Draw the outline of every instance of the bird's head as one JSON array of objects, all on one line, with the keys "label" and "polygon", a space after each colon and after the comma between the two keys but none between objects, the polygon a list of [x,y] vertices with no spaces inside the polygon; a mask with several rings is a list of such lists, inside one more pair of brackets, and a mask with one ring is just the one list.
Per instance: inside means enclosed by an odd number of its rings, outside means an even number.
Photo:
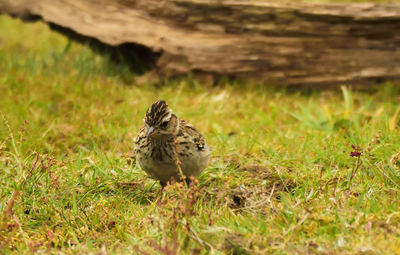
[{"label": "bird's head", "polygon": [[168,137],[172,135],[176,135],[178,131],[179,125],[178,118],[168,106],[164,100],[158,100],[149,107],[146,112],[145,121],[147,129],[147,138],[155,139],[159,139],[163,137]]}]

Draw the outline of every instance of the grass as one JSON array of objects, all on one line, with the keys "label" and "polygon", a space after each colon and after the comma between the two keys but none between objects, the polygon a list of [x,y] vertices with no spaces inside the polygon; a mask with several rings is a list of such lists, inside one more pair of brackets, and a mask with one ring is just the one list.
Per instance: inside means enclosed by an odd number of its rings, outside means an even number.
[{"label": "grass", "polygon": [[[205,88],[195,80],[172,81],[162,87],[127,84],[125,67],[112,64],[107,57],[96,55],[88,47],[76,44],[51,31],[42,23],[24,24],[1,15],[0,20],[0,124],[0,254],[18,254],[35,252],[75,254],[79,253],[208,254],[394,254],[400,250],[400,179],[399,88],[391,84],[384,84],[375,93],[355,91],[346,86],[330,91],[292,91],[249,84],[222,83],[216,88]],[[155,203],[159,186],[137,167],[131,156],[133,138],[141,125],[146,108],[158,98],[166,99],[177,114],[195,125],[205,136],[208,143],[213,149],[211,162],[199,179],[199,183],[189,190],[177,185],[169,186],[161,203]]]}]

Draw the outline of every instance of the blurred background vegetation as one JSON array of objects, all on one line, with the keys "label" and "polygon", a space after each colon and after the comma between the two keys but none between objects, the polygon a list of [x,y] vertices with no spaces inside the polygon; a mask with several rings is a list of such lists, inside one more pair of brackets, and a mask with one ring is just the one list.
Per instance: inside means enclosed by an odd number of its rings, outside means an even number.
[{"label": "blurred background vegetation", "polygon": [[[190,76],[161,85],[136,85],[132,78],[134,74],[128,65],[111,61],[110,56],[97,54],[86,45],[78,44],[52,31],[43,23],[24,23],[6,16],[0,16],[0,124],[0,212],[4,213],[0,221],[0,253],[58,252],[75,253],[97,252],[104,253],[161,252],[168,253],[292,254],[396,254],[400,246],[399,188],[400,182],[399,87],[392,83],[380,84],[377,91],[353,91],[349,83],[332,90],[296,90],[223,80],[216,87],[206,87]],[[193,194],[195,200],[188,204],[186,194],[173,186],[159,205],[154,202],[159,187],[135,165],[132,150],[132,140],[141,124],[146,108],[158,98],[164,98],[178,115],[194,124],[205,136],[213,151],[211,163],[199,179],[199,193]]]}]

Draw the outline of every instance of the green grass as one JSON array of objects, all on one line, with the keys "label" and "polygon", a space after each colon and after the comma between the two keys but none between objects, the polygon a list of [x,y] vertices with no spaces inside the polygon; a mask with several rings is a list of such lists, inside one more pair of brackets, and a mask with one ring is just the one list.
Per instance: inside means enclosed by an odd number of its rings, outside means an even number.
[{"label": "green grass", "polygon": [[[205,88],[194,79],[171,82],[161,87],[126,84],[127,70],[113,64],[107,58],[95,54],[87,47],[69,41],[40,23],[27,24],[2,16],[0,22],[0,253],[60,252],[70,254],[106,251],[111,254],[129,253],[204,254],[394,254],[400,250],[400,179],[399,88],[385,83],[374,93],[354,91],[349,87],[327,91],[290,91],[251,84],[221,84],[214,88]],[[173,185],[167,189],[161,203],[155,203],[159,186],[137,167],[131,157],[132,141],[142,122],[146,108],[158,98],[164,98],[178,115],[194,124],[205,136],[213,150],[211,162],[199,179],[199,184],[190,191]],[[351,157],[352,145],[361,149],[361,157]]]}]

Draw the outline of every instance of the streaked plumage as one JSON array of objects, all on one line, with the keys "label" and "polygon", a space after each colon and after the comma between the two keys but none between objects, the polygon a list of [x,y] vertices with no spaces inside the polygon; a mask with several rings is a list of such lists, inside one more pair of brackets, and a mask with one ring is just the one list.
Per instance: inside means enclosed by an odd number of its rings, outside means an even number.
[{"label": "streaked plumage", "polygon": [[210,150],[201,134],[189,123],[184,120],[179,119],[168,106],[164,100],[159,100],[152,104],[146,112],[145,120],[145,125],[141,128],[134,141],[134,149],[137,161],[142,169],[153,178],[159,180],[163,187],[170,179],[180,180],[176,159],[174,155],[178,155],[178,161],[182,163],[180,166],[183,173],[186,177],[197,177],[204,169],[208,163],[210,155]]}]

